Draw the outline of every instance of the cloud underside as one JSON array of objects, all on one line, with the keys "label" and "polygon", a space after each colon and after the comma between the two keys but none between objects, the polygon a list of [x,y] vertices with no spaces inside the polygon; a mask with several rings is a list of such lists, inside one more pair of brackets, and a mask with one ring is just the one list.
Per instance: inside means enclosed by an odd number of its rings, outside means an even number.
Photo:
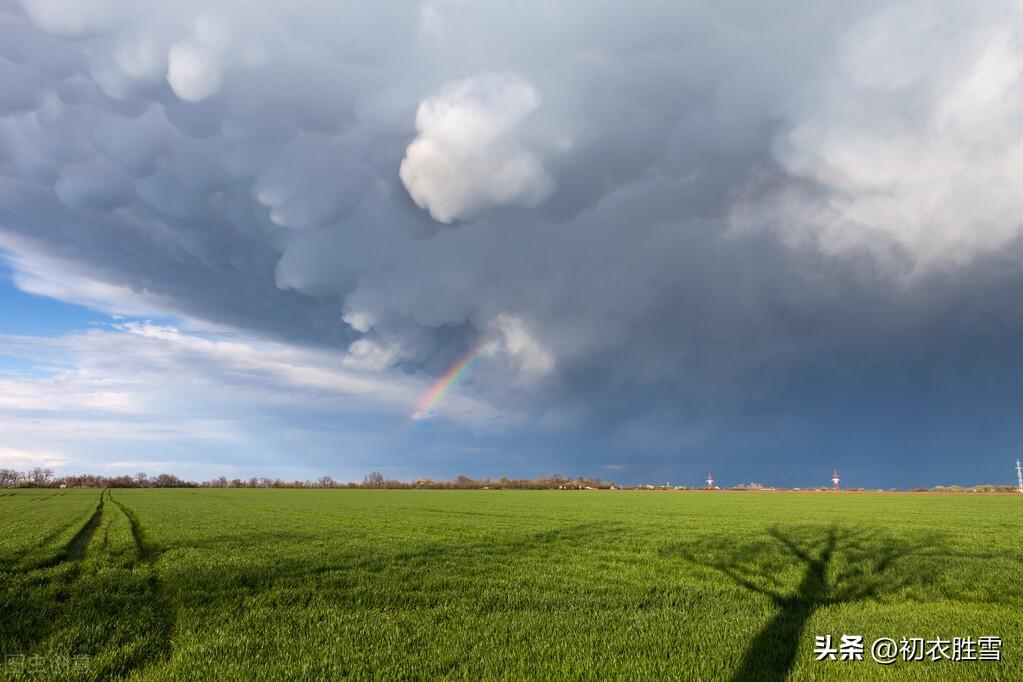
[{"label": "cloud underside", "polygon": [[[627,421],[669,403],[685,416],[754,402],[805,373],[894,364],[917,353],[952,354],[975,322],[993,349],[1018,333],[1023,192],[1023,17],[1016,3],[826,3],[794,12],[791,3],[654,3],[625,12],[588,3],[410,3],[151,2],[26,0],[0,3],[0,247],[20,289],[122,315],[177,318],[186,328],[238,334],[283,353],[334,353],[335,370],[373,378],[364,401],[378,415],[408,411],[433,378],[474,348],[481,356],[463,393],[495,413],[530,416],[539,425],[580,424],[612,415]],[[74,337],[75,363],[84,368],[103,345],[144,338],[123,330]],[[83,406],[118,397],[81,390]],[[19,380],[16,394],[29,401],[35,383]]]}]

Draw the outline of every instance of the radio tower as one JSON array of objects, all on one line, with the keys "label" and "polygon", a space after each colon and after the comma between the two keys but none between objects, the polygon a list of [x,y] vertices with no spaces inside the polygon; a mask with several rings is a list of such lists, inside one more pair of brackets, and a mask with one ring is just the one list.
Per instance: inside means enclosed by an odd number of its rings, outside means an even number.
[{"label": "radio tower", "polygon": [[836,468],[833,473],[833,479],[832,477],[833,486],[833,490],[838,493],[840,485],[840,480],[839,475]]},{"label": "radio tower", "polygon": [[713,481],[712,474],[708,473],[706,481],[707,488],[708,490],[713,489],[714,479]]},{"label": "radio tower", "polygon": [[1020,493],[1023,493],[1023,466],[1021,466],[1020,459],[1017,459],[1016,466],[1016,470],[1018,482],[1018,488]]}]

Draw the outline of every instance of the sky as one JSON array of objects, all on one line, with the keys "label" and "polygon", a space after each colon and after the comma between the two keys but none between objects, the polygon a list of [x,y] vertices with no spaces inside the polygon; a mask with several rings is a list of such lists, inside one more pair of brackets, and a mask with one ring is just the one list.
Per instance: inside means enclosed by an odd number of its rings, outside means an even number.
[{"label": "sky", "polygon": [[845,485],[877,488],[1013,482],[1013,465],[1023,446],[1023,10],[1016,2],[786,2],[735,0],[660,2],[270,1],[0,0],[0,467],[51,467],[62,473],[169,473],[200,480],[217,476],[357,480],[374,470],[389,478],[568,475],[636,483],[701,484],[709,471],[720,484],[828,485],[836,467]]}]

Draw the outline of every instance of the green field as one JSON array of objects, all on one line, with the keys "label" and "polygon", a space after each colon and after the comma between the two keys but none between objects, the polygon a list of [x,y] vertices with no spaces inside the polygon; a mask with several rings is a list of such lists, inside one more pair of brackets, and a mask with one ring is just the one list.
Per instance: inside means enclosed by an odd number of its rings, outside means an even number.
[{"label": "green field", "polygon": [[[0,490],[0,646],[6,678],[146,679],[483,679],[1023,679],[1023,496],[875,494],[301,490],[122,490]],[[976,637],[1001,636],[1002,662],[900,661],[885,667],[870,660],[869,645],[877,637]],[[863,635],[868,647],[863,661],[815,661],[814,635]]]}]

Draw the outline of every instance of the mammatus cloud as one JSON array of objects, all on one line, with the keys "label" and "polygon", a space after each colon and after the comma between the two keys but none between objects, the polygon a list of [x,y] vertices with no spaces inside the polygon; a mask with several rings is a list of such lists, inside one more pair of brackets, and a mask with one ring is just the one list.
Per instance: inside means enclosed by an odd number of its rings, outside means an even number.
[{"label": "mammatus cloud", "polygon": [[852,27],[836,44],[834,58],[821,78],[811,83],[790,108],[783,130],[772,140],[775,159],[792,180],[768,201],[743,207],[743,218],[748,224],[773,220],[787,239],[812,242],[829,254],[840,255],[856,249],[872,251],[887,259],[895,249],[905,269],[917,271],[968,264],[983,254],[993,254],[1018,239],[1023,229],[1023,197],[1017,189],[1023,170],[1023,12],[1017,3],[993,3],[967,8],[955,3],[912,2],[896,3]]},{"label": "mammatus cloud", "polygon": [[183,42],[173,45],[168,54],[168,64],[167,79],[174,91],[181,99],[191,102],[198,102],[211,96],[219,90],[223,81],[223,74],[213,55],[208,47],[192,42]]},{"label": "mammatus cloud", "polygon": [[512,74],[487,74],[449,83],[419,105],[416,115],[417,136],[408,147],[399,172],[402,182],[415,202],[435,219],[446,224],[458,219],[473,217],[486,207],[506,205],[535,206],[554,190],[554,182],[535,155],[525,149],[517,138],[525,119],[540,106],[540,95],[531,84]]},{"label": "mammatus cloud", "polygon": [[22,0],[21,4],[24,10],[36,24],[49,33],[62,37],[75,38],[89,37],[105,32],[118,25],[127,3],[117,0],[86,0],[70,3],[63,0]]},{"label": "mammatus cloud", "polygon": [[[385,396],[408,380],[427,384],[473,347],[485,347],[458,395],[489,410],[485,419],[459,418],[456,395],[438,416],[474,428],[527,414],[529,424],[606,426],[662,444],[679,442],[780,393],[790,384],[920,359],[921,373],[985,348],[1008,365],[1023,329],[1019,192],[1020,87],[1019,12],[1013,3],[823,2],[793,10],[792,3],[642,2],[629,12],[590,2],[313,2],[152,2],[0,0],[0,248],[19,288],[114,313],[177,320],[186,335],[204,329],[288,348],[296,362],[328,352],[332,369],[376,377],[369,385]],[[271,392],[318,391],[313,385],[277,383]],[[388,401],[367,401],[386,416]],[[986,330],[979,342],[961,329]]]}]

